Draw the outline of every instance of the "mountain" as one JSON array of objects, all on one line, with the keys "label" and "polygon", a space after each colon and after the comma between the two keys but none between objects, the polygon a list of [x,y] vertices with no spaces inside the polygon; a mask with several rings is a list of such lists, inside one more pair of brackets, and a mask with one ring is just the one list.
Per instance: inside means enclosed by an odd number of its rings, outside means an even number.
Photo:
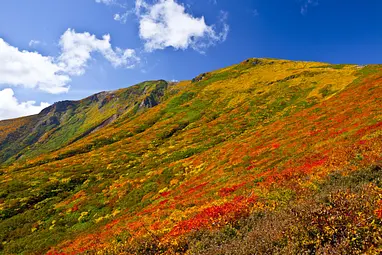
[{"label": "mountain", "polygon": [[382,223],[382,65],[335,65],[322,63],[253,58],[232,66],[200,75],[191,80],[176,83],[164,81],[149,81],[121,90],[100,93],[79,101],[59,102],[45,109],[38,115],[0,122],[0,254],[262,254],[333,253],[360,254],[366,252],[377,254],[382,251]]},{"label": "mountain", "polygon": [[170,83],[163,81],[155,81],[153,82],[145,82],[129,88],[110,92],[102,92],[89,97],[80,101],[65,101],[59,102],[45,109],[39,115],[13,120],[5,121],[1,123],[2,128],[0,138],[0,149],[3,153],[0,157],[0,162],[4,163],[35,156],[52,151],[56,150],[64,146],[67,146],[109,124],[115,120],[129,115],[133,115],[145,108],[150,108],[159,104]]}]

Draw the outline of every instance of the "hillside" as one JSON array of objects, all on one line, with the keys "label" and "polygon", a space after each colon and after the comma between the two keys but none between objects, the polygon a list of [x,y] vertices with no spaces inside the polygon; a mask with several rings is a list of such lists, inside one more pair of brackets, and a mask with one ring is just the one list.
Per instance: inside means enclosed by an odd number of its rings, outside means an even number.
[{"label": "hillside", "polygon": [[123,118],[129,115],[133,115],[145,108],[149,108],[159,104],[169,83],[162,81],[157,81],[153,82],[145,82],[129,88],[110,92],[102,92],[89,97],[80,101],[65,101],[59,102],[45,109],[39,115],[1,122],[0,137],[0,149],[2,153],[0,157],[0,163],[12,162],[24,158],[29,158],[58,149],[71,144],[107,125],[118,118]]},{"label": "hillside", "polygon": [[382,251],[382,98],[382,65],[359,66],[266,59],[249,59],[239,64],[200,75],[191,80],[175,83],[152,81],[116,91],[100,93],[79,101],[58,102],[34,116],[0,122],[0,254],[276,254],[294,254],[305,251],[309,254],[327,254],[334,251],[340,254],[378,253]]}]

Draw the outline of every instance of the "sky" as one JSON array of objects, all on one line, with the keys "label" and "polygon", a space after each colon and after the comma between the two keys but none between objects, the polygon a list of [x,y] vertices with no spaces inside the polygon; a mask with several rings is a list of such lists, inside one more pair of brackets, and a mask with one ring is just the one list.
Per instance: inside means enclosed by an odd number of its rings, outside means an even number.
[{"label": "sky", "polygon": [[382,64],[382,0],[167,0],[0,0],[0,120],[35,114],[55,102],[65,100],[78,100],[98,92],[127,87],[143,81],[162,79],[174,81],[191,79],[199,74],[234,64],[251,57],[357,64]]}]

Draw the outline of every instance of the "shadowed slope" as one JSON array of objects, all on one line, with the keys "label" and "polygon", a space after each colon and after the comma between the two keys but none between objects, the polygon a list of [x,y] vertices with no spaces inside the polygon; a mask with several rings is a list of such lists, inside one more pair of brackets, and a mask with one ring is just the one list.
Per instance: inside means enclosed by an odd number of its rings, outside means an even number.
[{"label": "shadowed slope", "polygon": [[111,92],[102,92],[89,97],[80,101],[65,101],[59,102],[45,109],[39,115],[12,120],[0,122],[0,149],[2,152],[0,158],[0,163],[4,162],[11,163],[17,160],[23,161],[28,158],[53,151],[66,146],[108,125],[117,119],[129,115],[133,115],[142,110],[153,107],[160,102],[169,84],[164,81],[154,81],[152,82],[146,82],[129,88]]}]

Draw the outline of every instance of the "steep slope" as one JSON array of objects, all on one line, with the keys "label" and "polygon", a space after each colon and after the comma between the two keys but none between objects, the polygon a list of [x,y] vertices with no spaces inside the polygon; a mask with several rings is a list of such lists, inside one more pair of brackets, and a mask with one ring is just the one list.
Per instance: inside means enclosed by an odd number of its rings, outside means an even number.
[{"label": "steep slope", "polygon": [[38,115],[19,119],[0,122],[0,149],[2,152],[0,158],[0,163],[10,163],[16,160],[23,160],[64,147],[78,140],[124,116],[137,114],[135,113],[146,108],[150,108],[158,104],[162,98],[169,84],[165,81],[154,81],[152,82],[146,82],[129,88],[111,92],[102,92],[89,97],[80,101],[67,101],[59,102],[45,109]]},{"label": "steep slope", "polygon": [[[290,200],[318,187],[317,183],[334,172],[346,174],[376,163],[382,159],[382,107],[382,66],[331,65],[320,63],[264,59],[249,59],[237,65],[201,75],[190,81],[184,81],[164,88],[159,100],[148,96],[130,99],[133,114],[122,114],[114,121],[97,129],[97,127],[115,113],[106,116],[95,125],[89,125],[54,148],[45,146],[55,139],[48,134],[45,143],[35,143],[33,151],[25,150],[25,159],[11,155],[11,165],[1,168],[0,199],[0,240],[4,254],[25,252],[39,254],[50,249],[50,253],[76,254],[87,251],[118,254],[129,251],[129,246],[135,241],[142,244],[142,238],[150,238],[159,243],[160,249],[150,244],[138,253],[171,253],[163,248],[186,250],[186,245],[179,248],[182,238],[192,231],[222,227],[233,224],[256,210],[278,208]],[[82,120],[89,113],[81,107],[75,108],[84,115],[72,115]],[[143,111],[136,110],[141,106],[156,106]]]}]

